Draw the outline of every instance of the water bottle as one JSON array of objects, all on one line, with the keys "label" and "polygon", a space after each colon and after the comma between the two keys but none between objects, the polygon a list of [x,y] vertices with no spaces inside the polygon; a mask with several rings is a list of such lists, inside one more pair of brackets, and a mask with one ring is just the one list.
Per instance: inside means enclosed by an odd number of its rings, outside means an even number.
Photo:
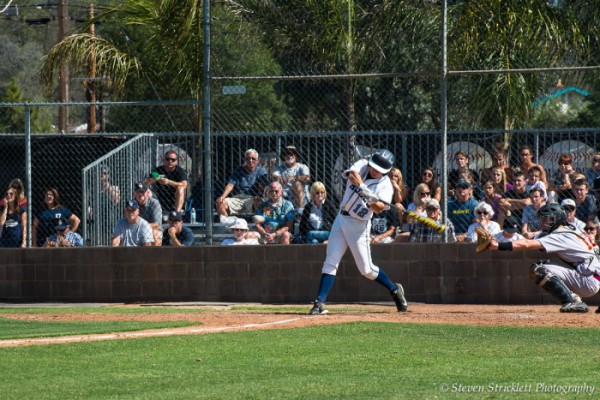
[{"label": "water bottle", "polygon": [[196,222],[196,212],[195,208],[191,208],[190,213],[190,223],[195,224]]}]

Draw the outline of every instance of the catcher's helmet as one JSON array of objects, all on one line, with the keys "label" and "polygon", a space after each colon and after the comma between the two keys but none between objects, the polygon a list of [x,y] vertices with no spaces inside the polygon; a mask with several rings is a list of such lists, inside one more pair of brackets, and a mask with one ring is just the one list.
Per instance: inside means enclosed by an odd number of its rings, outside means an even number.
[{"label": "catcher's helmet", "polygon": [[559,204],[547,204],[540,208],[537,213],[537,216],[540,220],[545,217],[552,217],[550,224],[547,229],[542,229],[548,233],[552,232],[561,225],[565,225],[567,218],[565,211],[561,208]]},{"label": "catcher's helmet", "polygon": [[395,159],[394,155],[388,150],[383,149],[378,151],[370,157],[369,161],[369,165],[375,169],[383,174],[387,174],[393,166]]}]

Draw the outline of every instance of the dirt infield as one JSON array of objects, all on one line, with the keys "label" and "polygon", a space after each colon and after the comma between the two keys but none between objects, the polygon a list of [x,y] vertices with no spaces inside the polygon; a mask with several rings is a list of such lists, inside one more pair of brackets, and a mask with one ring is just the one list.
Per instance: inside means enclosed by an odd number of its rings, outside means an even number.
[{"label": "dirt infield", "polygon": [[[322,316],[310,316],[296,312],[262,311],[243,311],[235,310],[230,306],[206,306],[198,307],[201,312],[138,314],[121,314],[77,313],[61,312],[41,314],[4,314],[0,313],[2,317],[22,320],[51,321],[182,321],[198,322],[198,326],[132,332],[86,335],[51,338],[8,340],[0,341],[0,347],[7,347],[134,338],[177,335],[204,334],[221,332],[268,329],[283,329],[361,321],[374,322],[446,324],[463,325],[501,326],[580,327],[600,327],[600,314],[594,313],[595,307],[587,314],[560,314],[558,305],[533,306],[487,305],[444,305],[410,304],[408,313],[397,313],[394,307],[379,305],[335,304],[329,306],[330,313]],[[268,307],[275,310],[296,307],[278,305]],[[261,308],[267,305],[254,305]],[[311,307],[307,304],[306,311]]]}]

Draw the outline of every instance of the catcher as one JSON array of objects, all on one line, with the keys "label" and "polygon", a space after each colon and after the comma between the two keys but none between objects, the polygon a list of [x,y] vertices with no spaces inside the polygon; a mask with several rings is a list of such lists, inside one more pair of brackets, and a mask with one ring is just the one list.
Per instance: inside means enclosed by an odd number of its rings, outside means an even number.
[{"label": "catcher", "polygon": [[[549,204],[540,208],[537,214],[542,226],[542,233],[534,239],[522,239],[511,242],[499,243],[490,234],[483,230],[478,231],[478,241],[477,252],[488,250],[510,251],[523,250],[538,250],[556,254],[560,261],[541,260],[530,266],[530,278],[562,303],[561,312],[571,312],[584,313],[590,310],[581,298],[594,296],[600,290],[600,271],[599,248],[588,235],[574,226],[567,223],[566,214],[558,204]],[[596,312],[600,314],[600,306]]]}]

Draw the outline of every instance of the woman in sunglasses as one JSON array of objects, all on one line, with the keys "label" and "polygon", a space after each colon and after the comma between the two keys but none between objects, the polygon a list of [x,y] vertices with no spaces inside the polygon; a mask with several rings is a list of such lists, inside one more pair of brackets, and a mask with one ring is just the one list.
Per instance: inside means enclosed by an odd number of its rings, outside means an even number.
[{"label": "woman in sunglasses", "polygon": [[599,224],[593,221],[588,221],[585,226],[584,230],[596,244],[597,246],[600,241],[599,228],[598,230]]},{"label": "woman in sunglasses", "polygon": [[442,189],[437,179],[436,173],[432,167],[427,167],[423,169],[421,176],[421,183],[425,183],[428,186],[431,193],[431,198],[437,200],[439,203],[441,200],[442,193]]},{"label": "woman in sunglasses", "polygon": [[8,190],[4,198],[4,205],[0,211],[0,226],[1,230],[0,247],[26,247],[26,236],[27,218],[25,208],[19,205],[19,190],[11,187]]},{"label": "woman in sunglasses", "polygon": [[475,231],[476,228],[481,228],[489,232],[492,236],[500,233],[502,229],[498,223],[492,220],[494,212],[491,206],[484,201],[479,202],[475,208],[475,213],[479,221],[471,224],[468,229],[465,242],[477,242],[477,234]]}]

